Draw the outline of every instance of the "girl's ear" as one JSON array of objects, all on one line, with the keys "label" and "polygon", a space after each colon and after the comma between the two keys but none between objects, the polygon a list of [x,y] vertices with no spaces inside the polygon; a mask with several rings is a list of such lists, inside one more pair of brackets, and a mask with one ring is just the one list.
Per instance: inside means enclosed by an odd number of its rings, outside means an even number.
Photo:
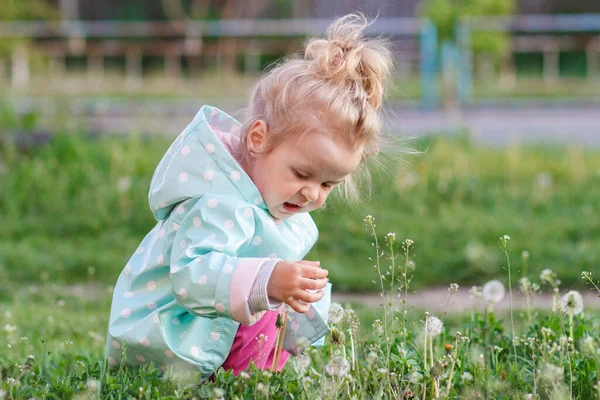
[{"label": "girl's ear", "polygon": [[250,154],[257,153],[264,153],[267,147],[267,143],[268,129],[266,122],[262,120],[256,120],[251,126],[247,136],[247,147]]}]

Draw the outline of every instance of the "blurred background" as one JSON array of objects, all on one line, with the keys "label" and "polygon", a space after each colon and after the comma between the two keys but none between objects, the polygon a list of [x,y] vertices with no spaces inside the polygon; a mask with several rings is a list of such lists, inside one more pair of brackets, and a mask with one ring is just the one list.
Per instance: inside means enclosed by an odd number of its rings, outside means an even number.
[{"label": "blurred background", "polygon": [[475,286],[495,277],[506,282],[506,265],[499,238],[509,234],[514,283],[523,275],[536,281],[544,268],[556,270],[565,288],[584,288],[581,271],[600,272],[600,3],[594,0],[205,0],[0,0],[0,297],[8,298],[21,286],[62,285],[89,289],[110,287],[145,234],[155,224],[147,204],[147,193],[152,173],[165,150],[203,104],[210,104],[240,116],[252,83],[269,65],[287,55],[300,52],[307,37],[323,33],[335,16],[359,10],[377,19],[367,33],[387,37],[393,44],[396,69],[386,108],[386,132],[406,139],[424,153],[386,162],[386,170],[374,170],[373,195],[356,207],[334,200],[327,209],[314,214],[322,235],[308,258],[323,261],[338,292],[378,292],[370,259],[374,254],[364,215],[374,215],[380,236],[395,231],[399,241],[409,238],[416,242],[411,288],[442,287],[452,282]]}]

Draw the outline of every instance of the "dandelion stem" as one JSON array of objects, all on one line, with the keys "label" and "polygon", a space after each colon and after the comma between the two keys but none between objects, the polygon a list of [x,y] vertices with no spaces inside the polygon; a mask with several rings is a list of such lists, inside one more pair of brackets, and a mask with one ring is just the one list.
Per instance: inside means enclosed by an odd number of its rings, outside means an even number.
[{"label": "dandelion stem", "polygon": [[570,338],[574,338],[573,333],[573,309],[571,309],[569,315],[569,322],[570,334]]},{"label": "dandelion stem", "polygon": [[434,339],[432,336],[429,341],[430,353],[430,366],[433,367],[434,363],[433,345],[433,341]]},{"label": "dandelion stem", "polygon": [[452,385],[452,380],[456,362],[458,354],[458,337],[459,339],[458,333],[455,337],[455,343],[454,356],[452,362],[451,370],[449,376],[447,384],[446,392],[447,396],[449,396],[451,387]]},{"label": "dandelion stem", "polygon": [[506,257],[507,262],[508,278],[509,294],[510,306],[511,328],[511,336],[512,334],[511,340],[513,345],[515,366],[518,369],[517,351],[515,341],[514,343],[515,334],[514,327],[513,304],[512,292],[511,269],[511,264],[509,255],[510,253],[508,249],[508,245],[506,239],[503,242],[503,250]]},{"label": "dandelion stem", "polygon": [[[427,340],[428,336],[427,333],[427,329],[428,317],[429,313],[425,312],[424,333],[424,341],[423,362],[423,379],[425,379],[425,374],[427,370]],[[423,400],[427,399],[426,398],[427,386],[424,380],[423,385]]]},{"label": "dandelion stem", "polygon": [[286,308],[283,315],[284,321],[284,322],[283,326],[281,330],[281,338],[279,342],[279,347],[277,353],[276,364],[276,368],[280,367],[279,366],[281,354],[285,337],[288,319],[288,313]]},{"label": "dandelion stem", "polygon": [[[275,371],[275,365],[277,356],[277,352],[279,347],[279,343],[281,330],[280,328],[277,328],[277,334],[275,346],[275,353],[273,358],[271,370],[274,371]],[[259,343],[260,348],[259,349],[259,354],[261,353],[262,343]]]}]

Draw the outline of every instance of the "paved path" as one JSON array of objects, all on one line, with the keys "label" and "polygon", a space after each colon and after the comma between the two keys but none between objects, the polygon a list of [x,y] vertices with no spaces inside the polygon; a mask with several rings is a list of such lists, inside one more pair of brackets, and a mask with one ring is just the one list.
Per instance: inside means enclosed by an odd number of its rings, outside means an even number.
[{"label": "paved path", "polygon": [[[485,306],[484,302],[480,299],[478,300],[472,299],[468,292],[468,288],[460,287],[457,293],[453,294],[448,304],[448,295],[449,293],[447,288],[429,288],[413,293],[409,293],[408,300],[409,307],[434,313],[441,313],[445,311],[449,313],[462,313],[474,310],[482,310]],[[365,294],[333,293],[332,300],[342,303],[350,301],[365,305],[372,307],[377,307],[381,304],[380,295],[374,294]],[[586,290],[581,292],[584,297],[584,307],[599,310],[600,308],[600,299],[597,292]],[[552,305],[552,296],[549,294],[543,294],[536,297],[533,302],[534,308],[543,309],[551,309]],[[513,289],[513,309],[522,309],[526,308],[526,298],[518,290]],[[507,288],[506,294],[502,302],[494,305],[494,309],[500,311],[505,311],[510,309],[510,301]],[[399,308],[403,307],[400,302],[400,299],[395,299],[394,305]],[[561,296],[566,292],[567,291],[561,291]]]},{"label": "paved path", "polygon": [[[409,308],[427,311],[438,314],[446,311],[450,313],[462,313],[474,310],[482,310],[485,306],[482,300],[475,300],[471,298],[466,287],[460,287],[457,293],[453,294],[448,304],[448,288],[427,288],[414,293],[409,293],[408,302]],[[333,292],[332,300],[339,303],[354,302],[368,307],[377,308],[380,304],[380,294],[363,294],[339,293]],[[89,299],[100,298],[107,295],[106,286],[80,284],[65,286],[65,292],[73,296]],[[597,292],[590,290],[585,290],[581,292],[584,297],[584,305],[586,309],[593,309],[600,310],[600,299]],[[552,295],[544,294],[536,297],[533,303],[534,307],[540,309],[550,309],[552,305]],[[517,290],[513,290],[513,309],[524,309],[526,305],[526,298]],[[504,311],[509,310],[510,303],[507,289],[504,300],[496,305],[494,309],[498,311]],[[394,305],[399,308],[403,307],[400,303],[400,299],[395,299]],[[563,290],[561,296],[567,291]]]},{"label": "paved path", "polygon": [[[481,104],[465,108],[461,111],[448,112],[439,110],[425,110],[413,104],[392,103],[386,114],[386,127],[407,136],[418,136],[430,133],[451,134],[461,131],[469,131],[475,141],[491,145],[502,146],[516,140],[526,143],[539,142],[558,144],[579,144],[586,147],[600,147],[600,102],[563,102],[559,103],[541,102],[512,101],[508,103]],[[50,127],[56,117],[62,115],[74,127],[93,133],[122,133],[133,132],[153,134],[158,133],[175,136],[187,125],[201,106],[208,103],[233,113],[240,110],[245,104],[239,99],[133,99],[83,98],[70,102],[67,109],[54,98],[14,98],[16,108],[20,113],[30,110],[38,110],[41,114],[41,127]]]}]

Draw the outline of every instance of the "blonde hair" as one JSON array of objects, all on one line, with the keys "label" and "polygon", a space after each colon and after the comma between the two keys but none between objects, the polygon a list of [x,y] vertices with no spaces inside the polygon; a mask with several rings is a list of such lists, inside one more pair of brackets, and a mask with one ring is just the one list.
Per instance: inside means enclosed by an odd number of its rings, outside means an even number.
[{"label": "blonde hair", "polygon": [[[393,63],[388,43],[382,39],[365,38],[363,34],[369,23],[363,14],[350,14],[339,18],[330,25],[324,38],[312,38],[305,45],[304,57],[296,56],[288,58],[261,77],[252,90],[248,112],[248,120],[242,128],[240,135],[241,142],[239,160],[243,164],[251,163],[247,145],[247,135],[253,123],[258,120],[265,121],[269,129],[268,152],[288,138],[290,134],[303,134],[315,130],[330,132],[353,149],[364,146],[363,161],[379,152],[382,122],[381,111],[386,83],[390,75]],[[343,197],[356,201],[360,195],[352,176],[342,185]],[[367,168],[361,168],[365,173]]]}]

